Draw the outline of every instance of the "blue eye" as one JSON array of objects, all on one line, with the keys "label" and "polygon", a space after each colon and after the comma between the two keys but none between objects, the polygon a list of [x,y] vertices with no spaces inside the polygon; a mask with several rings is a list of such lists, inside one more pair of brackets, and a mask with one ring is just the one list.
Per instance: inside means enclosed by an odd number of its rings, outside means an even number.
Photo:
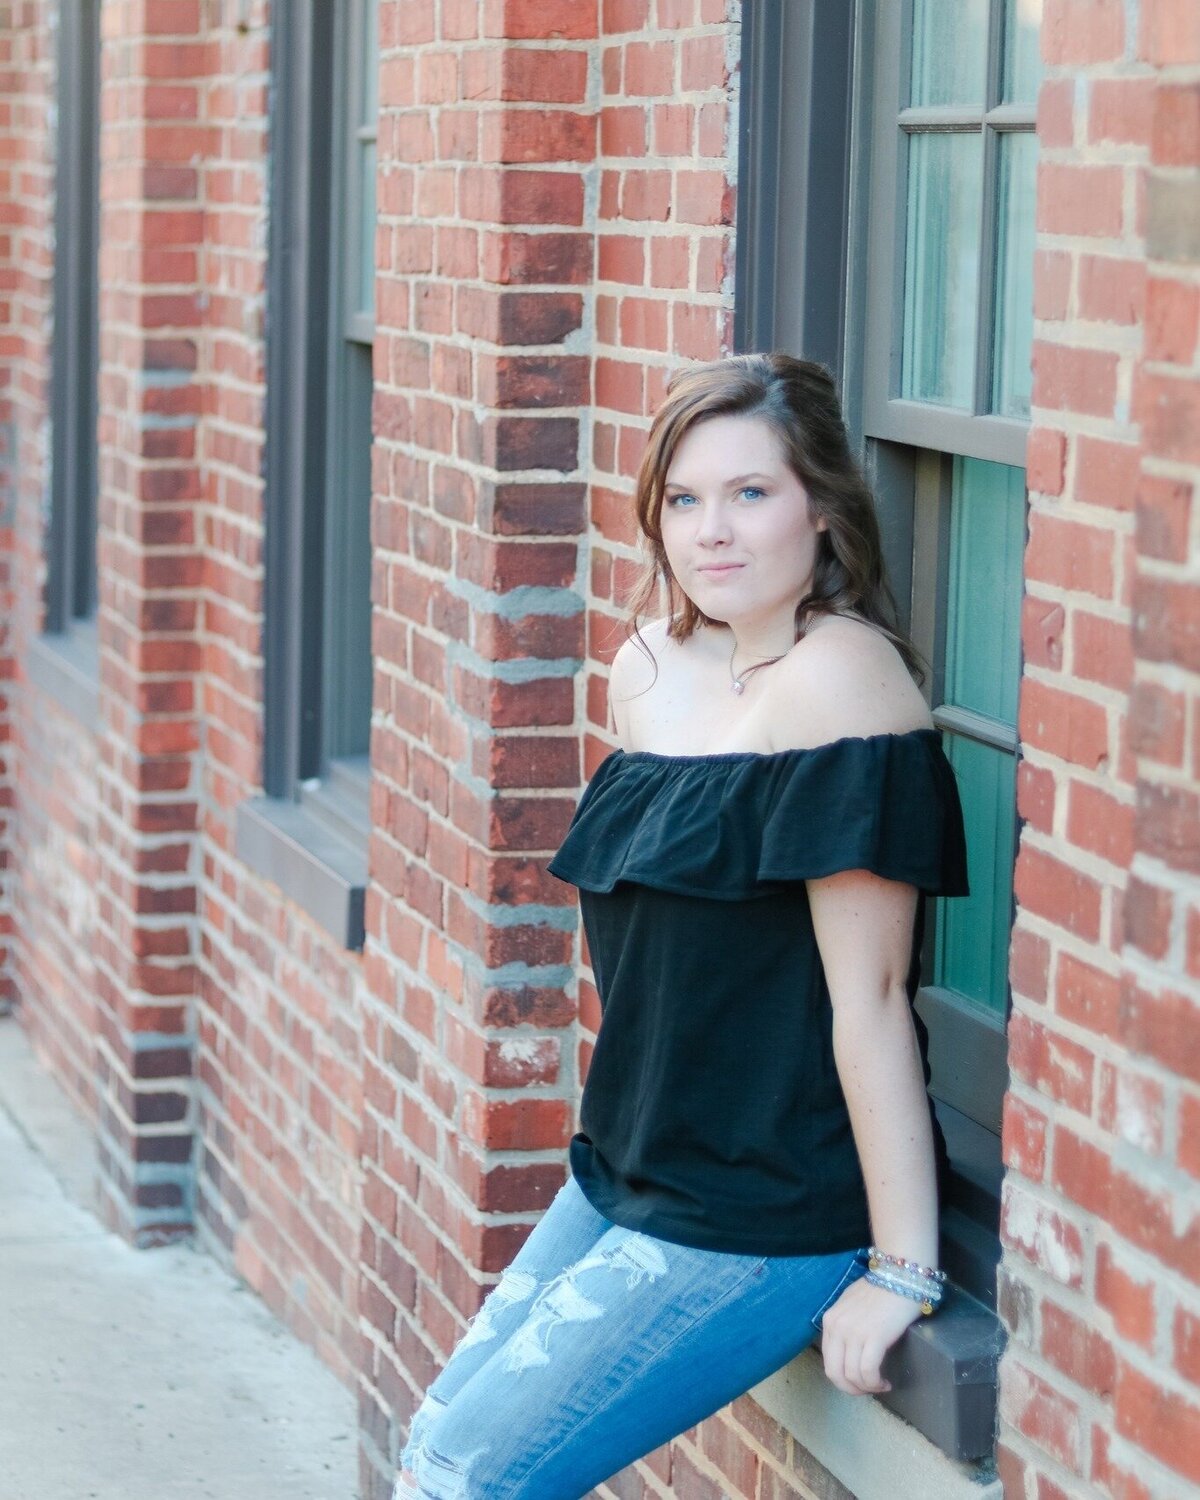
[{"label": "blue eye", "polygon": [[675,506],[680,502],[686,500],[694,500],[694,497],[685,493],[681,493],[665,497],[667,506]]},{"label": "blue eye", "polygon": [[742,489],[740,493],[744,495],[751,494],[761,496],[765,493],[762,489],[752,486],[747,486]]}]

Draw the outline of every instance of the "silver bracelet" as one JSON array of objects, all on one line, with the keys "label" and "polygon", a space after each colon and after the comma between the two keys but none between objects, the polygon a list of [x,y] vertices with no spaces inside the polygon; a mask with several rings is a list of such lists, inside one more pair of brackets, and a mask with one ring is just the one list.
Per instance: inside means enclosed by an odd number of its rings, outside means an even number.
[{"label": "silver bracelet", "polygon": [[922,1314],[928,1316],[932,1314],[942,1299],[941,1291],[921,1291],[916,1288],[902,1283],[890,1276],[875,1270],[870,1270],[865,1274],[864,1280],[912,1300],[920,1301]]}]

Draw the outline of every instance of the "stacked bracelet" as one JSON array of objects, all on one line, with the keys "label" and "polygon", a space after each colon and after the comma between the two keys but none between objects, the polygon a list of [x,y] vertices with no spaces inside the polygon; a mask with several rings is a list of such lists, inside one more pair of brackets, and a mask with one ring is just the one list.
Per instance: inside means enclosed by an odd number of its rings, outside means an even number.
[{"label": "stacked bracelet", "polygon": [[927,1316],[932,1314],[942,1299],[946,1272],[887,1254],[872,1245],[869,1249],[869,1269],[864,1279],[875,1285],[920,1302],[922,1314]]}]

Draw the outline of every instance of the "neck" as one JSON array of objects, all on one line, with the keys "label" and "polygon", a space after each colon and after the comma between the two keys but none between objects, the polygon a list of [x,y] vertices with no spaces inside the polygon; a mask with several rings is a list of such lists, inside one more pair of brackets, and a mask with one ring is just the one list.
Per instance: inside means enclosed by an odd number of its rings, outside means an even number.
[{"label": "neck", "polygon": [[729,647],[732,654],[732,671],[736,674],[760,662],[783,656],[795,643],[794,614],[790,612],[786,620],[776,619],[772,621],[734,621],[727,624]]}]

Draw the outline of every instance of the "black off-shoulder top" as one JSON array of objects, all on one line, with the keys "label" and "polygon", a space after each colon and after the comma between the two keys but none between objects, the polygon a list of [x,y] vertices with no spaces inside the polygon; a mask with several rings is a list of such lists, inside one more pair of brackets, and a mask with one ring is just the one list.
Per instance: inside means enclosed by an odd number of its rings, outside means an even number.
[{"label": "black off-shoulder top", "polygon": [[[919,888],[907,993],[916,997],[926,895],[968,895],[964,830],[956,780],[935,728],[836,740],[813,748],[678,756],[616,750],[601,763],[586,787],[549,872],[576,886],[603,1014],[569,1153],[571,1171],[594,1208],[615,1223],[684,1245],[751,1255],[821,1254],[858,1248],[871,1241],[864,1181],[833,1056],[831,1001],[811,921],[805,880],[861,868]],[[945,1190],[948,1165],[945,1141],[930,1104],[940,1189]],[[925,1027],[913,1010],[926,1085],[930,1078]]]}]

